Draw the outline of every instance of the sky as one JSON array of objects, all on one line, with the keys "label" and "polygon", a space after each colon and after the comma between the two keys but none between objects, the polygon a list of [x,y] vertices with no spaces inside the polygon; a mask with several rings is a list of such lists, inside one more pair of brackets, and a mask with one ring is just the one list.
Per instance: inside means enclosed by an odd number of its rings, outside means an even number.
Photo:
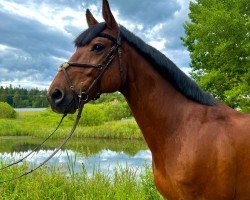
[{"label": "sky", "polygon": [[[58,66],[62,63],[68,60],[75,50],[73,41],[81,32],[87,28],[85,12],[88,7],[95,17],[99,22],[103,21],[101,14],[101,0],[4,0],[0,0],[0,85],[5,86],[11,84],[14,86],[20,86],[24,88],[37,88],[42,89],[47,88],[56,74]],[[109,0],[110,6],[116,21],[140,37],[147,43],[153,46],[162,52],[187,74],[190,70],[189,66],[190,60],[189,53],[182,43],[180,37],[184,36],[184,31],[183,24],[188,20],[189,4],[189,0],[162,0],[158,1],[148,0]]]}]

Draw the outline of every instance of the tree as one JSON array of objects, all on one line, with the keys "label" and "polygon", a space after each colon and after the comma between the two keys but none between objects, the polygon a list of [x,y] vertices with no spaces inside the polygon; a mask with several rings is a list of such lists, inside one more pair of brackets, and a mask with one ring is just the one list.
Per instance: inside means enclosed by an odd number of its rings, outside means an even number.
[{"label": "tree", "polygon": [[239,108],[243,111],[250,112],[250,4],[249,0],[198,0],[190,2],[190,22],[185,23],[185,37],[181,39],[190,52],[191,60],[191,64],[190,65],[192,69],[191,75],[203,89],[210,92],[215,96],[234,108]]},{"label": "tree", "polygon": [[28,107],[47,107],[49,106],[46,97],[47,90],[43,90],[33,89],[29,90],[24,88],[18,87],[19,88],[14,88],[10,85],[9,87],[4,87],[0,86],[0,102],[6,102],[10,105],[17,108]]},{"label": "tree", "polygon": [[19,89],[17,89],[14,94],[13,99],[13,107],[21,107],[23,106],[19,104],[22,102],[21,95],[19,94],[21,94]]}]

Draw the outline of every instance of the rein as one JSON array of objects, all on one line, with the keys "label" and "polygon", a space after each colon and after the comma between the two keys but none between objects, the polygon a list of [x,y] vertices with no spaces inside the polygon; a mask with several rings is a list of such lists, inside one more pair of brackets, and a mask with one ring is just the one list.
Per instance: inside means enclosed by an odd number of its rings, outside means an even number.
[{"label": "rein", "polygon": [[[43,142],[34,148],[33,147],[32,151],[20,159],[1,168],[0,169],[1,170],[8,168],[21,162],[24,160],[37,150],[41,148],[46,141],[55,133],[60,126],[63,120],[66,116],[66,115],[65,113],[62,117],[55,130],[48,136],[47,137]],[[0,182],[1,184],[1,180]]]},{"label": "rein", "polygon": [[82,109],[83,111],[84,104],[79,105],[81,106],[78,111],[78,114],[73,126],[71,130],[68,134],[67,136],[59,146],[54,150],[52,154],[51,153],[49,157],[48,157],[41,163],[36,167],[16,177],[10,179],[2,180],[1,179],[0,183],[3,183],[13,181],[18,179],[29,174],[38,169],[48,162],[58,151],[62,148],[71,137],[73,134],[78,124],[81,117]]},{"label": "rein", "polygon": [[[10,182],[11,181],[16,180],[33,172],[41,167],[49,161],[67,142],[73,134],[79,122],[85,104],[90,100],[94,100],[100,97],[98,91],[94,99],[89,99],[89,95],[92,90],[99,82],[105,72],[109,67],[115,57],[115,53],[118,52],[119,62],[119,66],[121,78],[121,87],[124,83],[126,78],[125,73],[124,67],[122,62],[121,39],[120,33],[119,31],[117,39],[110,35],[102,32],[97,35],[97,37],[102,37],[106,38],[110,40],[114,43],[110,50],[101,64],[82,63],[72,62],[65,62],[59,67],[58,71],[63,71],[65,77],[67,81],[68,85],[72,92],[73,97],[72,101],[68,104],[62,117],[59,123],[56,128],[41,144],[37,146],[28,154],[22,158],[8,165],[1,168],[0,170],[2,170],[17,164],[24,160],[38,149],[40,149],[45,142],[57,131],[63,120],[66,116],[68,111],[67,110],[70,105],[74,102],[78,108],[78,113],[75,121],[73,126],[71,130],[61,144],[42,162],[36,167],[16,177],[9,179],[4,180],[0,180],[0,183]],[[88,89],[82,92],[82,91],[78,94],[75,90],[72,82],[69,75],[66,70],[69,67],[90,67],[98,69],[100,71],[98,75],[91,84]]]},{"label": "rein", "polygon": [[[0,167],[0,171],[4,169],[8,168],[21,162],[24,160],[37,150],[41,148],[46,141],[53,136],[53,134],[57,131],[64,119],[67,115],[67,111],[68,107],[72,104],[72,100],[67,106],[64,113],[59,122],[57,126],[53,132],[48,136],[47,137],[43,142],[42,140],[42,143],[38,145],[34,148],[33,148],[31,152],[26,155],[18,160],[5,166],[1,168]],[[1,180],[0,182],[1,184]]]}]

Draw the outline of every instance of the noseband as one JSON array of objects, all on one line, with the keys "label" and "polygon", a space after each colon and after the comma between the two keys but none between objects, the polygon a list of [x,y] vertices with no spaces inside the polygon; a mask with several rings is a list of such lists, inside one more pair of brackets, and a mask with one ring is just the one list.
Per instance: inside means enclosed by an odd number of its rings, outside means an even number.
[{"label": "noseband", "polygon": [[[94,86],[98,85],[99,82],[105,72],[109,67],[115,57],[115,53],[117,52],[118,53],[119,61],[119,67],[121,79],[121,84],[122,86],[125,81],[125,72],[124,67],[122,62],[121,39],[120,31],[119,31],[117,39],[110,35],[102,32],[97,35],[97,37],[101,37],[106,38],[110,40],[114,43],[110,50],[107,54],[104,60],[99,64],[84,63],[72,62],[65,62],[59,67],[58,71],[63,71],[65,77],[67,81],[68,85],[71,90],[73,95],[73,99],[78,107],[79,109],[79,105],[88,101],[97,99],[101,96],[100,95],[97,90],[97,93],[95,97],[91,99],[89,99],[89,95]],[[69,67],[94,68],[100,71],[98,75],[91,84],[85,91],[81,91],[78,93],[76,92],[73,84],[69,75],[66,69]]]}]

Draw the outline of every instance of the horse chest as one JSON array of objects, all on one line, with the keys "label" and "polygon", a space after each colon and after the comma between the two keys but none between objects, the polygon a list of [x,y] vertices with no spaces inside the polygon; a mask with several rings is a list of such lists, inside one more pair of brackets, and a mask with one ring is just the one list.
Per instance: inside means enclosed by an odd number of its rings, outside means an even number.
[{"label": "horse chest", "polygon": [[177,191],[173,185],[171,180],[168,174],[165,173],[165,170],[161,169],[158,167],[157,166],[153,160],[153,169],[154,181],[157,188],[160,193],[169,200],[174,199],[179,199],[178,197],[178,193]]}]

